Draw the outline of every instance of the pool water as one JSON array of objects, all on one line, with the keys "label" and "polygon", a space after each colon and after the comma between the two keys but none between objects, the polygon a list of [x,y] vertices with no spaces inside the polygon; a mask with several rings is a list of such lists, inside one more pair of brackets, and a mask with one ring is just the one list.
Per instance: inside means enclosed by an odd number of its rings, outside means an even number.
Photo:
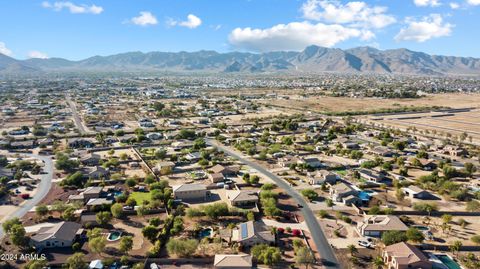
[{"label": "pool water", "polygon": [[122,194],[122,191],[114,191],[113,193],[115,197],[116,197]]},{"label": "pool water", "polygon": [[371,198],[370,193],[372,192],[365,191],[361,191],[360,193],[359,191],[358,197],[363,201],[369,201]]},{"label": "pool water", "polygon": [[121,232],[115,231],[113,232],[112,232],[109,234],[107,239],[110,241],[114,241],[118,240],[121,236]]},{"label": "pool water", "polygon": [[429,231],[430,229],[428,227],[419,225],[417,225],[413,226],[413,227],[421,231]]},{"label": "pool water", "polygon": [[206,228],[208,229],[204,229],[199,232],[199,237],[202,238],[206,237],[210,237],[212,233],[212,229],[210,228]]},{"label": "pool water", "polygon": [[449,257],[450,256],[444,255],[435,255],[440,261],[450,269],[461,269],[460,265]]}]

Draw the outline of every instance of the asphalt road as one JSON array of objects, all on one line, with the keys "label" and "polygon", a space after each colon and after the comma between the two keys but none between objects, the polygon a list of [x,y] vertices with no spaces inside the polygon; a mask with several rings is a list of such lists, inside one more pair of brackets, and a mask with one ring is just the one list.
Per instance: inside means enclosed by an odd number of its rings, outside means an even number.
[{"label": "asphalt road", "polygon": [[206,142],[210,145],[215,147],[221,150],[227,154],[241,161],[245,164],[255,169],[260,173],[272,180],[298,203],[302,206],[301,211],[314,242],[317,247],[319,254],[321,258],[321,262],[325,268],[340,268],[338,261],[332,249],[330,244],[326,238],[314,214],[309,207],[307,203],[300,194],[285,181],[281,178],[270,172],[258,164],[248,160],[246,156],[225,146],[220,144],[213,140],[207,139]]},{"label": "asphalt road", "polygon": [[77,110],[76,105],[71,99],[70,96],[66,96],[66,100],[71,110],[73,119],[78,130],[79,130],[80,134],[87,134],[87,132],[79,115]]},{"label": "asphalt road", "polygon": [[[53,176],[53,162],[50,156],[44,156],[32,154],[25,154],[26,156],[36,158],[40,160],[44,161],[44,165],[43,172],[40,183],[37,186],[37,191],[33,197],[28,200],[23,204],[17,208],[17,210],[12,213],[8,218],[9,219],[16,218],[14,217],[20,218],[22,217],[39,203],[47,194],[50,190]],[[2,227],[0,225],[0,238],[4,237],[4,232]]]}]

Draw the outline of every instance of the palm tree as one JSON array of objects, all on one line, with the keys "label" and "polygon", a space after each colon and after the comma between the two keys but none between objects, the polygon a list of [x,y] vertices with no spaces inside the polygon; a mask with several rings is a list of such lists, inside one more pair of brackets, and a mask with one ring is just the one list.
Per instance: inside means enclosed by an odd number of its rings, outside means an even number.
[{"label": "palm tree", "polygon": [[382,257],[381,256],[377,256],[373,261],[373,266],[375,269],[382,268],[385,264]]},{"label": "palm tree", "polygon": [[463,243],[462,242],[457,240],[458,241],[454,241],[450,247],[450,249],[453,255],[457,256],[460,249],[463,245]]},{"label": "palm tree", "polygon": [[349,251],[351,256],[353,257],[355,253],[358,253],[358,250],[354,244],[351,244],[347,246],[347,248]]}]

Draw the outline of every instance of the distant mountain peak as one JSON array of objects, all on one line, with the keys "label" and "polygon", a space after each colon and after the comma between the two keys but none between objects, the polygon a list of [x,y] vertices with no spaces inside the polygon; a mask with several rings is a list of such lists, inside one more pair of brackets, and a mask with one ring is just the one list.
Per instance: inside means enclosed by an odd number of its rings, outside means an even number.
[{"label": "distant mountain peak", "polygon": [[153,51],[145,53],[137,51],[122,53],[106,56],[94,56],[83,60],[73,61],[60,58],[17,60],[8,56],[0,54],[0,74],[26,74],[42,72],[76,72],[89,71],[108,72],[112,71],[125,72],[147,71],[206,72],[248,73],[253,72],[286,72],[297,73],[306,72],[311,73],[330,72],[412,74],[417,75],[467,75],[480,76],[480,59],[469,57],[460,57],[433,55],[409,50],[404,48],[387,50],[381,50],[367,46],[353,48],[345,50],[312,45],[299,52],[289,51],[277,51],[258,54],[245,52],[233,52],[221,53],[210,50],[202,50],[194,52],[165,52]]}]

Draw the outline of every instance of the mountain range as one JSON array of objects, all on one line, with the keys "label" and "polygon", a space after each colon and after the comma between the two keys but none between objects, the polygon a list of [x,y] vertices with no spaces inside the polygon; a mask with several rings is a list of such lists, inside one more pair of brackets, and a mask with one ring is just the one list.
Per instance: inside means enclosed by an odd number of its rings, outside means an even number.
[{"label": "mountain range", "polygon": [[157,71],[190,72],[245,73],[272,72],[305,73],[337,72],[348,73],[404,74],[425,75],[465,75],[480,76],[480,58],[431,55],[406,49],[380,50],[370,47],[360,47],[344,50],[336,48],[328,48],[311,45],[299,52],[289,51],[268,52],[259,54],[243,52],[236,52],[220,53],[213,51],[181,52],[130,52],[106,56],[95,56],[83,60],[75,61],[59,58],[19,60],[0,54],[0,74],[26,75],[31,74],[73,72],[153,72]]}]

